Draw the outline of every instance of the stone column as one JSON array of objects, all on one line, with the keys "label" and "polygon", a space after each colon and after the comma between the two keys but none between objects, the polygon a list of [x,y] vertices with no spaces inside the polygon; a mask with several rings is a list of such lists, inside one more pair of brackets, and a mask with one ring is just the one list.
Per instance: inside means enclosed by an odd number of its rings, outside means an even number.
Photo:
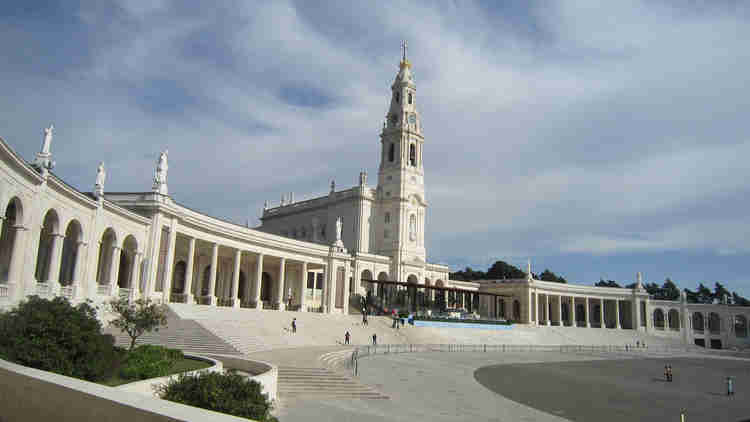
[{"label": "stone column", "polygon": [[615,299],[615,316],[616,322],[615,327],[616,329],[620,329],[621,327],[620,321],[619,304],[619,299]]},{"label": "stone column", "polygon": [[544,308],[545,322],[547,326],[551,326],[551,319],[549,309],[549,294],[545,294],[544,297]]},{"label": "stone column", "polygon": [[235,251],[234,262],[234,268],[232,284],[231,291],[231,295],[233,302],[233,308],[240,308],[240,299],[238,298],[239,286],[239,277],[241,260],[242,252],[239,248]]},{"label": "stone column", "polygon": [[121,248],[113,245],[112,250],[110,264],[109,284],[114,288],[117,283],[117,278],[119,270],[120,254]]},{"label": "stone column", "polygon": [[282,257],[280,260],[279,273],[276,298],[278,310],[285,310],[285,298],[284,294],[285,274],[286,259]]},{"label": "stone column", "polygon": [[17,290],[23,290],[24,286],[22,272],[24,267],[25,253],[24,245],[26,238],[25,231],[27,229],[22,226],[17,225],[9,228],[11,230],[15,230],[14,242],[10,259],[9,272],[9,283],[15,283],[17,287]]},{"label": "stone column", "polygon": [[539,326],[542,318],[541,312],[540,305],[539,293],[537,291],[535,294],[536,314],[536,324]]},{"label": "stone column", "polygon": [[261,253],[259,253],[257,258],[256,267],[255,282],[252,295],[251,302],[254,302],[256,309],[262,309],[262,304],[260,298],[263,267],[264,255]]},{"label": "stone column", "polygon": [[49,272],[47,281],[52,289],[54,294],[56,294],[59,284],[61,262],[63,249],[64,239],[65,239],[64,235],[58,234],[51,234],[51,251]]},{"label": "stone column", "polygon": [[194,273],[194,259],[196,242],[196,238],[192,237],[189,240],[189,247],[187,264],[186,273],[186,277],[184,289],[184,293],[186,298],[185,301],[186,304],[190,304],[194,303],[194,300],[192,292],[192,285]]},{"label": "stone column", "polygon": [[585,297],[585,308],[586,328],[590,328],[590,309],[589,298],[587,297]]},{"label": "stone column", "polygon": [[307,262],[302,262],[301,277],[300,301],[300,312],[306,312],[306,306],[305,302],[306,296],[306,287],[308,274],[308,266]]},{"label": "stone column", "polygon": [[328,313],[330,310],[328,306],[328,301],[327,297],[329,289],[329,282],[330,284],[329,276],[329,272],[333,272],[332,266],[330,269],[327,264],[323,266],[322,274],[321,295],[321,305],[323,313]]},{"label": "stone column", "polygon": [[571,295],[571,311],[570,316],[571,320],[571,324],[572,328],[577,326],[576,311],[575,297]]},{"label": "stone column", "polygon": [[565,326],[564,325],[562,317],[562,296],[560,295],[558,295],[558,318],[559,326],[561,327]]},{"label": "stone column", "polygon": [[632,311],[633,316],[632,320],[634,325],[634,329],[636,330],[640,330],[641,328],[641,322],[640,301],[636,296],[632,302],[632,305],[634,309],[633,313]]},{"label": "stone column", "polygon": [[177,232],[176,227],[176,222],[174,219],[170,229],[170,233],[168,243],[166,265],[164,273],[163,294],[163,302],[168,303],[171,298],[172,283],[176,245]]},{"label": "stone column", "polygon": [[606,328],[606,324],[604,319],[605,313],[605,303],[603,298],[600,298],[600,328]]},{"label": "stone column", "polygon": [[135,251],[133,257],[132,270],[130,276],[130,280],[128,280],[130,292],[130,297],[131,299],[135,298],[138,291],[139,280],[140,270],[142,258],[143,253]]},{"label": "stone column", "polygon": [[74,290],[77,290],[83,286],[82,282],[84,277],[84,273],[87,261],[84,257],[86,251],[87,244],[82,241],[78,241],[76,250],[75,259],[72,265],[74,266],[73,279],[71,285],[76,286]]},{"label": "stone column", "polygon": [[216,306],[217,301],[215,295],[216,282],[218,266],[218,253],[219,247],[218,243],[213,243],[212,248],[212,254],[210,271],[209,290],[209,305]]},{"label": "stone column", "polygon": [[527,293],[527,297],[525,302],[527,305],[527,310],[526,314],[527,314],[528,323],[531,324],[534,318],[533,309],[533,303],[532,296],[533,294],[530,288]]}]

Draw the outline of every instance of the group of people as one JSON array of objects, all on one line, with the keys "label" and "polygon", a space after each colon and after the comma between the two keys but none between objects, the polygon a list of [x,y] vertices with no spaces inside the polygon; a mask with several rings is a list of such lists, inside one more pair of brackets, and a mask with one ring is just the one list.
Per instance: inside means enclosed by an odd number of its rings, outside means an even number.
[{"label": "group of people", "polygon": [[[348,330],[347,330],[344,335],[344,343],[342,343],[346,345],[350,344],[351,335]],[[373,345],[377,345],[377,334],[375,333],[373,333],[372,338],[372,343]]]}]

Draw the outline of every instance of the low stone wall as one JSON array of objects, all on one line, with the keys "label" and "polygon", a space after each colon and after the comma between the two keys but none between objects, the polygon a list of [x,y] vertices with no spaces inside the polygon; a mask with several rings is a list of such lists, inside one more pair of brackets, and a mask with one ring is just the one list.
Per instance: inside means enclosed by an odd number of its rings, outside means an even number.
[{"label": "low stone wall", "polygon": [[235,369],[252,375],[250,378],[260,383],[263,388],[263,392],[267,394],[270,400],[276,400],[278,393],[278,368],[272,364],[260,361],[255,361],[233,356],[215,355],[209,355],[213,359],[220,360],[224,365],[224,369]]},{"label": "low stone wall", "polygon": [[0,422],[31,421],[69,421],[73,422],[103,420],[115,422],[197,422],[201,421],[224,422],[245,422],[249,420],[155,398],[35,369],[0,360]]},{"label": "low stone wall", "polygon": [[511,330],[513,325],[480,323],[462,322],[427,321],[419,320],[414,320],[414,327],[430,327],[453,328],[493,330]]},{"label": "low stone wall", "polygon": [[[171,379],[179,377],[179,373],[174,375],[144,380],[121,385],[115,388],[122,391],[127,391],[149,395],[154,397],[158,397],[155,389],[158,385],[165,384]],[[185,357],[210,363],[212,366],[208,368],[186,372],[190,374],[204,371],[215,372],[223,372],[223,366],[222,362],[207,357],[185,354]]]}]

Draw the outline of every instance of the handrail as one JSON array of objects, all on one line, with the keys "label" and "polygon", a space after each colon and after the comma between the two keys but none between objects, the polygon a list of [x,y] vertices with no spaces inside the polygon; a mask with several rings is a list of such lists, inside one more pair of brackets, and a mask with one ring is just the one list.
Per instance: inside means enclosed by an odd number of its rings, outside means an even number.
[{"label": "handrail", "polygon": [[345,363],[344,368],[352,371],[353,376],[358,376],[358,362],[360,358],[380,354],[409,353],[446,352],[454,353],[459,352],[500,352],[504,353],[515,352],[531,352],[590,353],[605,353],[639,351],[662,352],[699,350],[692,346],[672,346],[668,345],[660,346],[636,347],[632,345],[552,345],[516,344],[384,344],[378,345],[357,346],[353,349],[352,353]]}]

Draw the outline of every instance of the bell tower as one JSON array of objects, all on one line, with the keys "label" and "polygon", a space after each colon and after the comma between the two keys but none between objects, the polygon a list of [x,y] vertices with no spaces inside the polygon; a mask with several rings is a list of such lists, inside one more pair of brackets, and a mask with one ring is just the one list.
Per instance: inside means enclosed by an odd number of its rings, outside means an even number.
[{"label": "bell tower", "polygon": [[391,276],[401,280],[405,278],[401,270],[401,262],[420,263],[424,264],[426,256],[424,241],[424,226],[426,205],[424,187],[423,149],[424,141],[419,113],[416,106],[416,88],[410,62],[407,58],[407,44],[402,42],[402,58],[399,65],[399,70],[391,87],[391,98],[389,108],[381,134],[381,160],[379,168],[377,193],[380,224],[373,224],[375,232],[371,238],[378,253],[393,257],[397,267]]}]

